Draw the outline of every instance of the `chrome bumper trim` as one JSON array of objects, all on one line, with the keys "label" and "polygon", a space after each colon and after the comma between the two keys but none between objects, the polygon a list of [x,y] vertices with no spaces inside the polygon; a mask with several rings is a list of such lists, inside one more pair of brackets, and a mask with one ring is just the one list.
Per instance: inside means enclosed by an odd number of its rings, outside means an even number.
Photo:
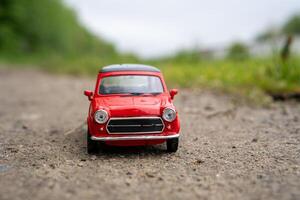
[{"label": "chrome bumper trim", "polygon": [[137,136],[124,136],[106,137],[98,137],[92,136],[91,138],[92,140],[101,141],[118,141],[135,140],[156,140],[165,139],[178,138],[179,136],[179,134],[175,134],[173,135],[162,136],[158,136],[150,135],[152,136],[147,135]]}]

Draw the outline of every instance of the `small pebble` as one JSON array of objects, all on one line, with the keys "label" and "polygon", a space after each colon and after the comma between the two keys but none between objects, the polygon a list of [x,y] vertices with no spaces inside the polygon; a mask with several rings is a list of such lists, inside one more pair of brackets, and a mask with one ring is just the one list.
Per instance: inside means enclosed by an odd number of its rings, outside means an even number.
[{"label": "small pebble", "polygon": [[83,167],[84,166],[83,162],[81,162],[77,164],[79,167]]},{"label": "small pebble", "polygon": [[93,157],[92,155],[90,159],[92,160],[96,160],[97,158],[97,156],[93,155]]},{"label": "small pebble", "polygon": [[127,172],[126,175],[132,175],[132,173],[131,172]]},{"label": "small pebble", "polygon": [[150,178],[156,177],[152,174],[153,173],[146,172],[146,176]]},{"label": "small pebble", "polygon": [[196,164],[200,164],[204,163],[204,160],[198,159],[197,161],[196,159]]},{"label": "small pebble", "polygon": [[257,138],[253,138],[252,141],[253,142],[257,142],[259,140]]},{"label": "small pebble", "polygon": [[22,125],[22,129],[27,130],[28,128],[28,126],[24,125]]},{"label": "small pebble", "polygon": [[53,164],[51,164],[48,166],[52,169],[55,169],[57,167]]}]

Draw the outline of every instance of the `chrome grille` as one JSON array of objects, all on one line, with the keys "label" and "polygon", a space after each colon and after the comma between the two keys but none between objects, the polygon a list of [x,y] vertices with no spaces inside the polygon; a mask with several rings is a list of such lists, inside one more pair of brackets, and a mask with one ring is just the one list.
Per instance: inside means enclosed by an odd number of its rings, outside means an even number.
[{"label": "chrome grille", "polygon": [[163,131],[164,125],[162,119],[159,117],[132,117],[128,118],[111,118],[108,123],[107,125],[107,129],[108,133],[113,134],[135,134],[156,133],[160,133]]}]

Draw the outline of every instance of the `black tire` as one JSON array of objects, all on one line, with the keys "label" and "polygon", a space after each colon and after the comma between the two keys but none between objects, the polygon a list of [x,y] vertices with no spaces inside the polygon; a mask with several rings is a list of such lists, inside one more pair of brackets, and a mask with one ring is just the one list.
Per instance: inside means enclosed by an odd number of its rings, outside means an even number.
[{"label": "black tire", "polygon": [[167,143],[167,151],[170,152],[176,152],[178,150],[179,138],[171,138],[173,139],[168,139],[166,143]]},{"label": "black tire", "polygon": [[97,142],[91,139],[91,134],[90,136],[89,131],[87,131],[87,150],[88,154],[93,154],[97,152],[98,151],[98,147]]}]

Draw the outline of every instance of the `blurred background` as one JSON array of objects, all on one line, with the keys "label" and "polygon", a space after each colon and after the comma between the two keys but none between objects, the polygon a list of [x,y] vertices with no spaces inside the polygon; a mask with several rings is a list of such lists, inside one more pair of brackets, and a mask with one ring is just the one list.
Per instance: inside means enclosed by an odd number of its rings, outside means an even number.
[{"label": "blurred background", "polygon": [[221,1],[185,0],[145,1],[131,0],[125,1],[117,0],[0,0],[0,67],[23,68],[36,68],[55,73],[63,73],[84,76],[95,76],[101,66],[117,63],[141,63],[155,65],[163,71],[166,81],[174,87],[201,87],[217,89],[252,96],[270,94],[274,96],[282,94],[300,94],[300,0],[261,0],[243,1],[235,0]]}]

